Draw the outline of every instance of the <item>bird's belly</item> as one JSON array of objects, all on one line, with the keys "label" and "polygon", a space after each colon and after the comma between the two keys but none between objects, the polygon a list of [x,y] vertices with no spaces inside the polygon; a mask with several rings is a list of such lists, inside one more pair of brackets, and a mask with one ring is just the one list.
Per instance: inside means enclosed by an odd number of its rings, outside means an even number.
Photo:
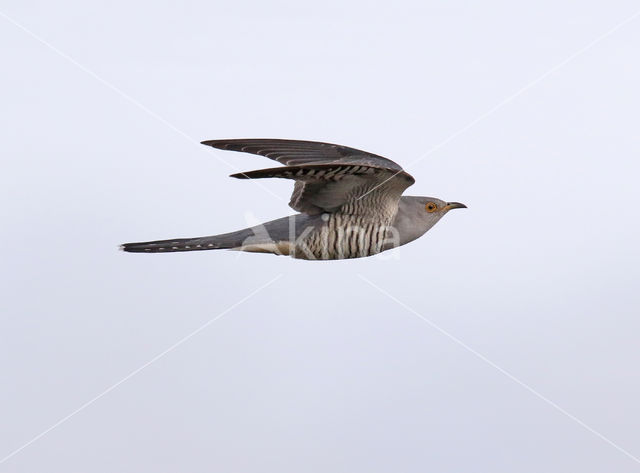
[{"label": "bird's belly", "polygon": [[324,224],[303,232],[292,247],[290,255],[295,258],[311,260],[330,260],[356,258],[370,256],[380,253],[383,249],[390,218],[383,221],[364,218],[358,218],[336,214],[331,214],[328,220]]}]

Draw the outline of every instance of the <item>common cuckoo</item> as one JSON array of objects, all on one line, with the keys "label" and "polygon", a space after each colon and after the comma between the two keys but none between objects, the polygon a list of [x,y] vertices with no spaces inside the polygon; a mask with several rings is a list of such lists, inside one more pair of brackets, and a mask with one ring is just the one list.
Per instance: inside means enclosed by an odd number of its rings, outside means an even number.
[{"label": "common cuckoo", "polygon": [[201,143],[215,148],[261,155],[279,162],[285,166],[234,174],[230,177],[242,179],[282,178],[294,180],[294,189],[289,205],[299,213],[230,233],[203,237],[130,243],[122,244],[121,249],[128,252],[157,253],[219,249],[269,253],[310,260],[326,260],[365,257],[408,243],[420,237],[432,227],[451,209],[466,208],[464,204],[456,202],[446,202],[436,198],[417,196],[402,196],[404,191],[415,182],[414,178],[393,161],[377,155],[340,145],[317,142],[274,139],[230,139],[205,141]]}]

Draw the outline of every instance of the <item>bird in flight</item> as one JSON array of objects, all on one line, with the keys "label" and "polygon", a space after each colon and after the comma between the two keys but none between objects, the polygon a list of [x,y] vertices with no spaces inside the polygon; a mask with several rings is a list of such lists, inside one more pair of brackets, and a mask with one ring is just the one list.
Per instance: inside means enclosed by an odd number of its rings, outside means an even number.
[{"label": "bird in flight", "polygon": [[219,249],[226,249],[284,255],[307,260],[329,260],[365,257],[408,243],[420,237],[438,222],[449,210],[467,207],[459,202],[446,202],[436,198],[417,196],[402,196],[403,192],[416,180],[393,161],[377,155],[340,145],[319,142],[275,139],[229,139],[205,141],[201,144],[224,150],[243,152],[265,156],[285,166],[239,173],[230,176],[241,179],[284,178],[294,180],[293,193],[289,205],[299,213],[230,233],[202,237],[121,244],[121,249],[127,252],[148,253],[159,253]]}]

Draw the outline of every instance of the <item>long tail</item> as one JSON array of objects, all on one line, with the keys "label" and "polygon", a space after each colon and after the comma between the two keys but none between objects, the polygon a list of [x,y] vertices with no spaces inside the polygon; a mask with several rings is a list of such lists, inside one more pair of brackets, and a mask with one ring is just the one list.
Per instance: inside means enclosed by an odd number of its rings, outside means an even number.
[{"label": "long tail", "polygon": [[210,236],[208,237],[164,240],[145,242],[125,243],[120,246],[120,249],[126,252],[141,253],[153,253],[168,252],[189,251],[215,249],[233,248],[233,246],[226,245],[218,240],[218,236]]},{"label": "long tail", "polygon": [[299,214],[295,216],[281,218],[258,226],[224,234],[202,237],[127,243],[121,245],[120,249],[126,252],[143,253],[161,253],[221,249],[238,249],[243,248],[247,245],[261,245],[288,240],[291,232],[289,225],[293,224],[296,235],[304,229],[309,218],[309,216]]},{"label": "long tail", "polygon": [[163,253],[185,251],[191,251],[221,249],[229,249],[236,248],[242,245],[245,240],[253,235],[251,228],[238,231],[219,235],[201,237],[143,242],[126,243],[121,245],[120,249],[126,252],[145,253]]}]

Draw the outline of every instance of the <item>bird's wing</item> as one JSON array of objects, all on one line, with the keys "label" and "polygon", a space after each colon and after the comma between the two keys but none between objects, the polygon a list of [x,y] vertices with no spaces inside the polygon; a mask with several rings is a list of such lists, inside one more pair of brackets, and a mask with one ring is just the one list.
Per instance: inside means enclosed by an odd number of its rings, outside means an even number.
[{"label": "bird's wing", "polygon": [[367,214],[387,213],[396,208],[398,200],[406,188],[416,181],[396,163],[383,157],[343,146],[325,143],[303,141],[268,139],[242,139],[240,140],[220,140],[206,141],[202,143],[221,149],[239,151],[262,155],[283,163],[285,167],[245,172],[232,175],[237,178],[246,179],[269,178],[286,178],[295,180],[294,190],[289,204],[293,209],[310,215],[338,211],[362,215]]},{"label": "bird's wing", "polygon": [[293,166],[309,164],[349,164],[370,165],[397,171],[403,171],[397,163],[383,157],[363,151],[339,145],[319,142],[277,139],[229,139],[227,140],[208,140],[201,143],[219,149],[250,153],[265,156],[287,166]]}]

